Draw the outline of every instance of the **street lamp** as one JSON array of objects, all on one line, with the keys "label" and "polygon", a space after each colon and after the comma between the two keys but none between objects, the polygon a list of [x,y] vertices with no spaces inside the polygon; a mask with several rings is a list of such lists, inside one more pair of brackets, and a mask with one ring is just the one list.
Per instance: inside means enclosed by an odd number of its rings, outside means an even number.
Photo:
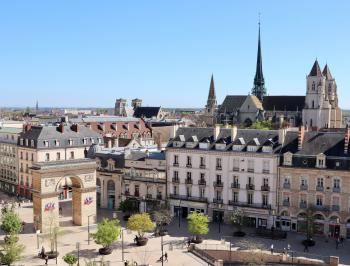
[{"label": "street lamp", "polygon": [[39,240],[40,230],[36,230],[37,242],[37,248],[39,251]]},{"label": "street lamp", "polygon": [[[121,228],[121,232],[122,246],[122,262],[124,262],[124,230],[126,229]],[[115,211],[114,213],[113,211],[113,219],[117,219],[117,214],[119,213]]]},{"label": "street lamp", "polygon": [[90,243],[90,217],[93,217],[95,215],[93,214],[89,215],[88,216],[88,246]]},{"label": "street lamp", "polygon": [[179,220],[178,218],[179,229],[181,226],[181,199],[179,200],[178,211],[178,216]]},{"label": "street lamp", "polygon": [[225,238],[229,238],[230,240],[230,248],[229,246],[230,253],[229,257],[230,255],[230,261],[231,263],[231,259],[232,253],[231,255],[232,247],[232,240],[233,236],[222,236]]},{"label": "street lamp", "polygon": [[76,242],[76,246],[78,253],[77,251],[78,257],[78,262],[77,266],[80,266],[80,243],[78,242]]}]

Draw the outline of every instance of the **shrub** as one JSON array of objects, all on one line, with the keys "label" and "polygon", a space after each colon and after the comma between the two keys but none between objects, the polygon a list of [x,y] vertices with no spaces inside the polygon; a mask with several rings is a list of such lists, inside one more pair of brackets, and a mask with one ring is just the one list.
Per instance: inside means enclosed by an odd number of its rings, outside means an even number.
[{"label": "shrub", "polygon": [[17,214],[12,211],[7,211],[2,214],[1,223],[1,229],[7,234],[17,234],[22,231],[22,222]]},{"label": "shrub", "polygon": [[130,217],[127,224],[127,228],[138,232],[139,237],[143,237],[145,232],[151,231],[153,230],[155,226],[150,217],[148,213],[142,213],[138,214],[135,214]]},{"label": "shrub", "polygon": [[105,248],[110,246],[111,244],[117,240],[120,234],[121,230],[119,223],[120,222],[116,219],[108,220],[110,219],[104,219],[103,221],[98,224],[96,233],[92,233],[90,234],[93,239],[94,239],[96,244],[100,244],[101,245]]},{"label": "shrub", "polygon": [[65,262],[69,265],[71,266],[77,262],[78,261],[78,257],[76,255],[72,254],[67,254],[64,256],[63,257],[64,262]]},{"label": "shrub", "polygon": [[198,235],[203,235],[208,234],[209,230],[208,224],[209,222],[208,216],[204,214],[195,212],[193,212],[189,214],[187,218],[188,222],[188,231],[192,234],[197,236],[198,238]]}]

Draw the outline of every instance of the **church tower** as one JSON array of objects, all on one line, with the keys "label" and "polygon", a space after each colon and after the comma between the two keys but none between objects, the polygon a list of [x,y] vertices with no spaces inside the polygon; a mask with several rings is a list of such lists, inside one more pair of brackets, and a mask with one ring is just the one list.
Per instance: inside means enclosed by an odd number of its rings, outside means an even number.
[{"label": "church tower", "polygon": [[337,88],[335,80],[332,76],[327,64],[322,72],[317,60],[317,58],[307,78],[307,85],[305,101],[305,105],[303,111],[303,125],[309,127],[310,129],[331,128],[340,128],[342,125],[341,110],[338,106]]},{"label": "church tower", "polygon": [[217,104],[216,96],[215,92],[215,88],[213,76],[212,74],[211,79],[209,91],[207,102],[207,105],[205,106],[206,110],[206,114],[212,115],[216,112]]},{"label": "church tower", "polygon": [[256,71],[254,81],[254,86],[252,90],[252,94],[256,96],[261,102],[266,94],[266,91],[264,79],[263,75],[262,64],[261,44],[260,35],[260,22],[259,20],[259,25],[258,42],[257,61],[256,67]]}]

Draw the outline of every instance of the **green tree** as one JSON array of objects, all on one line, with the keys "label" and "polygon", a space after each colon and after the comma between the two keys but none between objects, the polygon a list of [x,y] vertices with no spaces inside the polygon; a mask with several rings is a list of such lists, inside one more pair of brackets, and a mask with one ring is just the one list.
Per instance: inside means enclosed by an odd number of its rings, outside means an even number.
[{"label": "green tree", "polygon": [[103,221],[98,224],[97,227],[97,231],[96,233],[92,233],[90,234],[93,239],[94,239],[96,244],[99,244],[103,246],[103,248],[109,248],[110,245],[117,240],[120,234],[121,230],[121,228],[117,219],[110,219],[112,220],[107,219],[103,219]]},{"label": "green tree", "polygon": [[155,226],[151,219],[149,214],[147,213],[141,213],[139,214],[135,214],[130,217],[127,224],[127,228],[131,230],[136,231],[138,232],[138,236],[143,238],[145,232],[151,231],[153,230]]},{"label": "green tree", "polygon": [[199,239],[199,235],[204,235],[208,234],[209,230],[209,225],[208,227],[209,220],[207,215],[201,213],[193,212],[189,214],[187,218],[188,222],[188,231],[192,234],[196,236],[196,239]]},{"label": "green tree", "polygon": [[137,209],[135,205],[135,202],[129,199],[127,199],[125,200],[120,202],[119,208],[118,209],[124,213],[128,215],[133,212],[137,211]]},{"label": "green tree", "polygon": [[160,231],[161,230],[163,229],[163,225],[167,225],[171,222],[172,218],[169,210],[164,208],[163,209],[157,210],[152,213],[153,220],[156,224],[156,225],[160,227]]},{"label": "green tree", "polygon": [[244,212],[240,209],[234,209],[232,213],[229,218],[230,221],[233,226],[236,227],[237,231],[238,232],[242,232],[242,228],[244,223]]},{"label": "green tree", "polygon": [[256,129],[267,130],[274,129],[274,127],[271,121],[257,121],[253,123],[250,127],[252,129]]},{"label": "green tree", "polygon": [[14,234],[12,234],[9,241],[4,242],[3,248],[4,249],[0,251],[0,258],[1,264],[7,265],[10,266],[12,263],[21,259],[21,254],[22,254],[24,250],[24,246],[20,244],[18,244],[16,239],[14,238],[18,237]]},{"label": "green tree", "polygon": [[18,215],[19,214],[17,214],[11,210],[9,211],[7,211],[3,212],[1,219],[1,229],[7,234],[17,234],[22,231],[22,222]]},{"label": "green tree", "polygon": [[78,257],[76,255],[72,254],[67,254],[64,256],[63,257],[64,262],[71,266],[77,262],[78,261]]}]

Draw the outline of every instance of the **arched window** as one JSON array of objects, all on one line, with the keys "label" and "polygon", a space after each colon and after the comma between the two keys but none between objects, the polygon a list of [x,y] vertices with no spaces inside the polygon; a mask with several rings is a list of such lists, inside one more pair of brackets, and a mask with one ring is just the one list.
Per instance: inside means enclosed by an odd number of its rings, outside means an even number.
[{"label": "arched window", "polygon": [[115,184],[113,180],[109,180],[107,183],[107,188],[108,192],[114,192],[115,190]]}]

